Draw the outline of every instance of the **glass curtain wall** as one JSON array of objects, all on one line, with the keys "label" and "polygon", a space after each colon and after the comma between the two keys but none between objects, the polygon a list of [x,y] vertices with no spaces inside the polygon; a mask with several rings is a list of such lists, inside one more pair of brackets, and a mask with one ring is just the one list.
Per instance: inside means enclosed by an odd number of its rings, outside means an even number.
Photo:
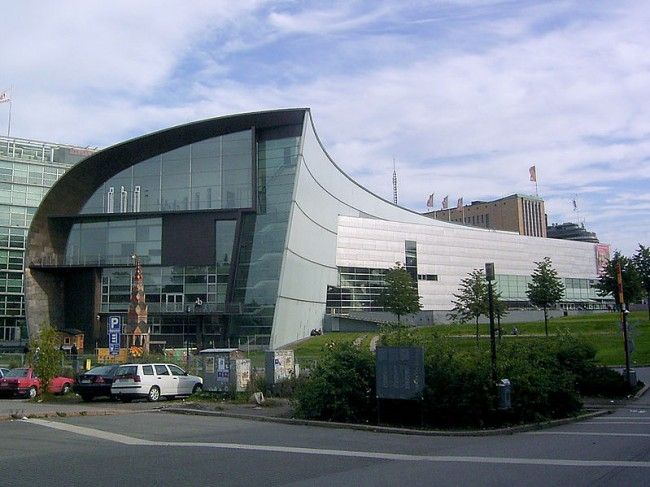
[{"label": "glass curtain wall", "polygon": [[252,208],[252,129],[208,139],[173,150],[138,163],[122,171],[105,182],[91,197],[82,210],[83,214],[145,212],[172,212],[213,209]]},{"label": "glass curtain wall", "polygon": [[296,164],[300,146],[300,136],[272,138],[272,134],[258,133],[257,156],[257,214],[246,214],[242,216],[240,235],[239,261],[233,294],[233,300],[242,307],[244,314],[240,316],[232,316],[230,334],[242,336],[259,335],[270,336],[277,295],[279,277],[296,172]]}]

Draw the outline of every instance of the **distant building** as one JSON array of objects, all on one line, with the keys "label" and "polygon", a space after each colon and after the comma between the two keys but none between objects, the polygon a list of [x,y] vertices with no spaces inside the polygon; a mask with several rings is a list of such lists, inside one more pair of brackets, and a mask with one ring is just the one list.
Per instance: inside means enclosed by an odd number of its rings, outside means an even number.
[{"label": "distant building", "polygon": [[554,224],[548,227],[547,228],[547,237],[550,238],[568,240],[579,241],[593,243],[599,243],[599,240],[594,232],[590,232],[585,229],[584,224],[579,224],[570,222],[566,222],[561,224]]},{"label": "distant building", "polygon": [[37,208],[43,197],[49,189],[71,166],[95,151],[85,148],[16,138],[0,137],[0,342],[15,341],[28,338],[25,323],[25,304],[23,284],[23,264],[27,232]]},{"label": "distant building", "polygon": [[447,209],[442,209],[425,213],[425,216],[443,221],[453,222],[476,227],[516,232],[522,235],[541,237],[547,237],[547,225],[543,199],[536,196],[515,194],[493,201],[474,201],[469,205]]}]

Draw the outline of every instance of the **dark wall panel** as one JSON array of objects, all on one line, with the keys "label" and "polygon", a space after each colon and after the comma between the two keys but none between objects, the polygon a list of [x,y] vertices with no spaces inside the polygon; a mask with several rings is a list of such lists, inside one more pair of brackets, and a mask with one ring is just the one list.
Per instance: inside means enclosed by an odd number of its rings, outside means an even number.
[{"label": "dark wall panel", "polygon": [[183,215],[179,214],[163,215],[162,236],[162,253],[161,262],[163,266],[190,266],[215,265],[215,223],[216,217],[214,213],[193,213]]}]

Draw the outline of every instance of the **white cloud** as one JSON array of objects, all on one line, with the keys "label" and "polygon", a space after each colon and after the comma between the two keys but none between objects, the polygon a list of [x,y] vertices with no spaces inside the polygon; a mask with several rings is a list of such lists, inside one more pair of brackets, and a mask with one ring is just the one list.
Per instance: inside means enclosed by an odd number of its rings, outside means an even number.
[{"label": "white cloud", "polygon": [[650,179],[650,82],[649,36],[650,9],[641,3],[600,3],[586,11],[573,2],[554,2],[520,8],[506,3],[422,2],[397,7],[392,4],[339,3],[327,9],[315,3],[215,2],[205,0],[188,7],[183,2],[23,2],[10,6],[0,53],[3,60],[0,87],[14,85],[14,126],[16,135],[72,143],[103,145],[178,123],[232,113],[295,106],[310,106],[320,135],[329,154],[348,173],[386,199],[391,199],[392,159],[397,159],[402,204],[423,210],[427,194],[464,196],[466,201],[535,191],[528,178],[528,166],[537,165],[540,195],[546,196],[550,222],[573,217],[571,200],[577,195],[589,229],[612,240],[615,246],[628,251],[648,232],[630,223],[624,232],[614,231],[616,218],[626,219],[626,211],[647,222],[643,202],[626,196],[613,208],[610,200],[624,188]]}]

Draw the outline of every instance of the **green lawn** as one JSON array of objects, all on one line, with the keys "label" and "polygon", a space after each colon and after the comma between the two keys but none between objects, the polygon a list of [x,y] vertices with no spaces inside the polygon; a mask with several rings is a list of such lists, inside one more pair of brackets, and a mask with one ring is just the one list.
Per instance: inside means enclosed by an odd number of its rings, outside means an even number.
[{"label": "green lawn", "polygon": [[[624,355],[623,338],[620,325],[620,313],[610,313],[554,318],[549,321],[549,334],[555,334],[567,331],[583,338],[594,346],[597,350],[596,360],[603,365],[624,365]],[[308,339],[294,346],[296,361],[306,367],[312,362],[317,361],[328,343],[351,342],[358,338],[362,346],[367,347],[375,334],[371,332],[357,333],[334,332]],[[631,355],[631,364],[650,364],[650,321],[646,312],[632,312],[628,317],[635,343],[635,350]],[[424,341],[433,336],[433,332],[446,336],[457,346],[463,348],[475,347],[475,324],[463,325],[438,325],[416,328],[413,332]],[[544,340],[544,322],[533,322],[503,325],[504,335],[502,340]],[[481,347],[489,347],[489,325],[479,325]],[[517,327],[519,334],[515,336],[509,335],[513,327]]]}]

